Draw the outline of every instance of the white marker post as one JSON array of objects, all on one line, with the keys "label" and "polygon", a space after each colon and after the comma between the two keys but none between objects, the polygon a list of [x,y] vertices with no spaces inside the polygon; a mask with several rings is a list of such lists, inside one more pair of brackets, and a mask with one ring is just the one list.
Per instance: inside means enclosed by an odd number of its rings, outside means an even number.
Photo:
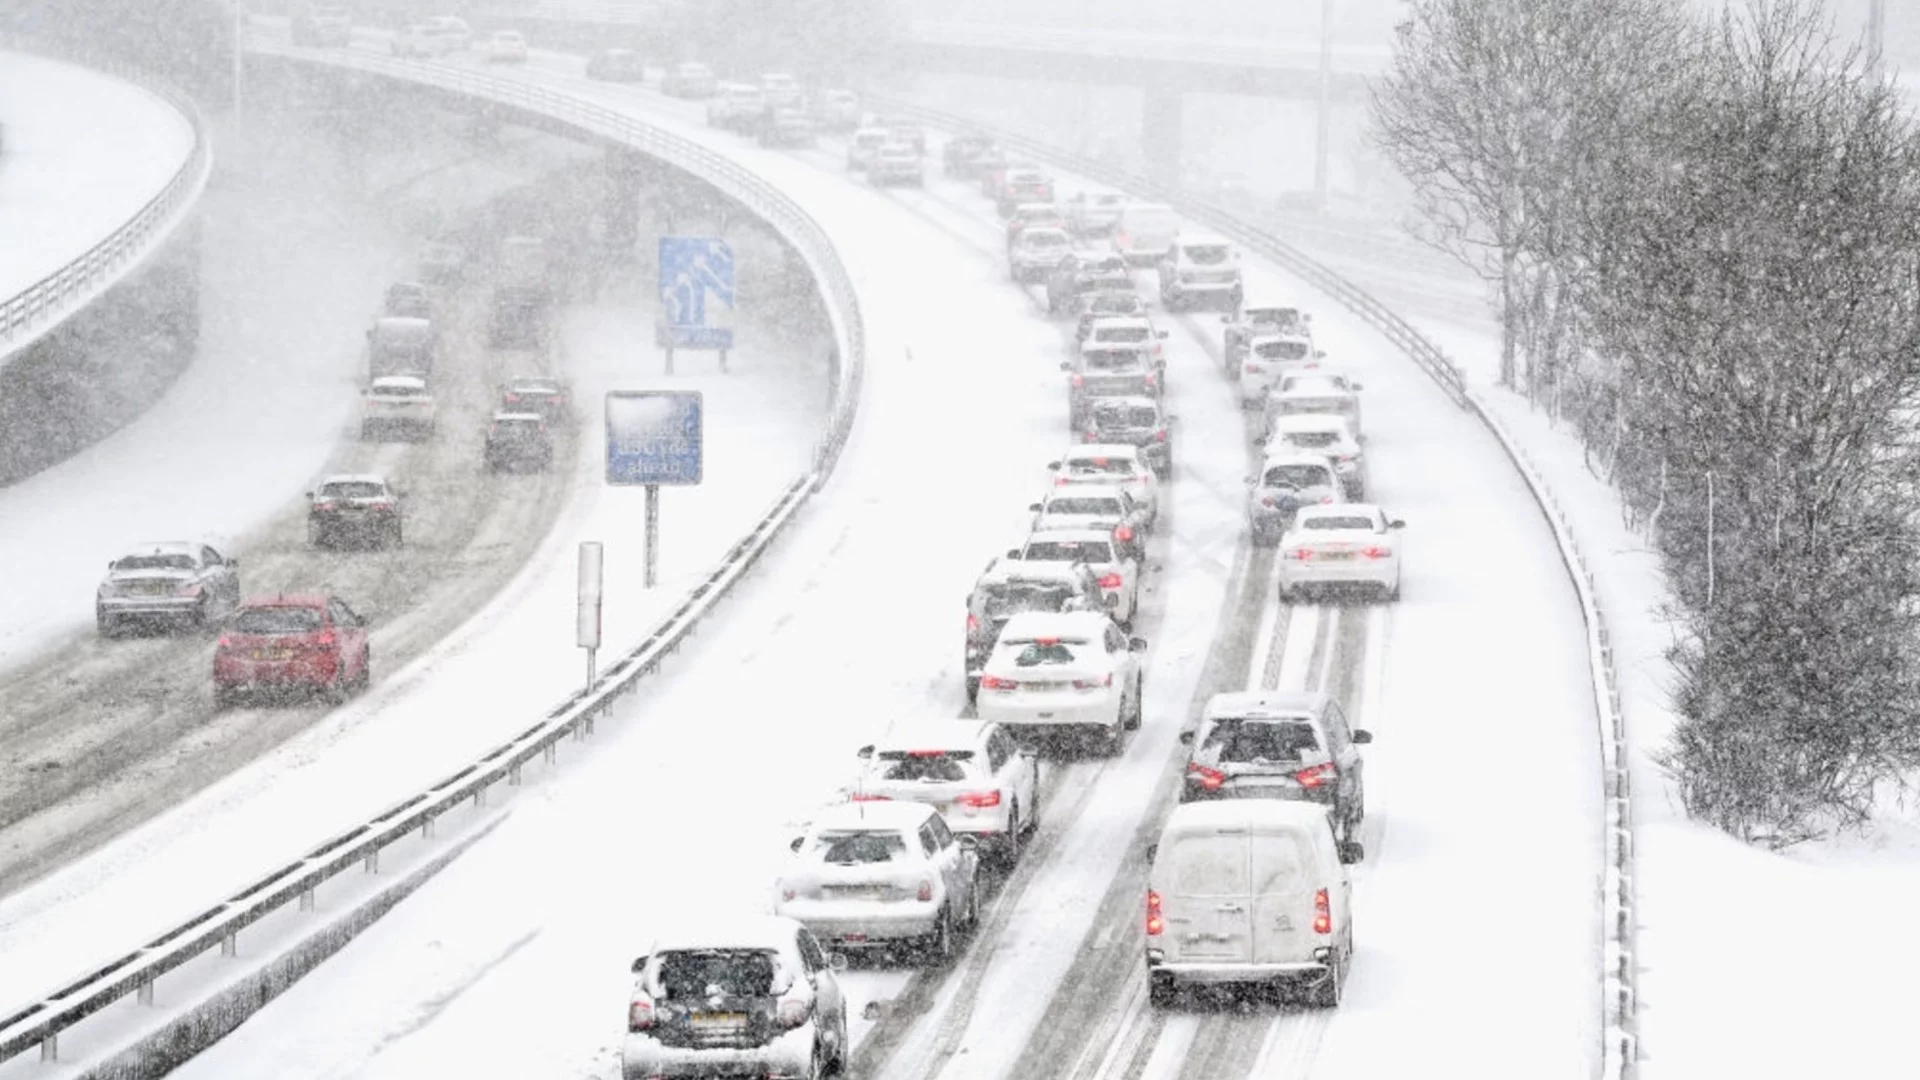
[{"label": "white marker post", "polygon": [[599,542],[581,542],[579,546],[577,605],[577,644],[587,651],[587,671],[586,686],[590,690],[596,678],[596,655],[601,639],[601,617],[603,590],[603,545]]}]

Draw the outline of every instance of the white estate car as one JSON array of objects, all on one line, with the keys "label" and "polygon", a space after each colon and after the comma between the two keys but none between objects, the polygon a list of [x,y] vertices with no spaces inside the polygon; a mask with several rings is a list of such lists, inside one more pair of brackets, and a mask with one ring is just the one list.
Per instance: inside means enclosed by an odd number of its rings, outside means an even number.
[{"label": "white estate car", "polygon": [[1276,334],[1257,337],[1250,341],[1242,361],[1239,383],[1240,400],[1244,408],[1263,405],[1270,390],[1284,375],[1317,369],[1325,352],[1316,348],[1310,338],[1293,334]]},{"label": "white estate car", "polygon": [[849,1054],[846,999],[835,970],[845,966],[844,957],[829,957],[811,932],[794,920],[762,915],[730,920],[715,918],[657,936],[647,954],[632,961],[634,985],[629,1001],[627,1032],[620,1052],[624,1077],[711,1076],[724,1069],[751,1069],[753,1075],[815,1077],[842,1070]]},{"label": "white estate car", "polygon": [[1279,543],[1281,599],[1291,601],[1312,591],[1363,590],[1393,601],[1399,599],[1404,542],[1399,533],[1405,522],[1388,518],[1378,506],[1357,503],[1303,507]]},{"label": "white estate car", "polygon": [[1008,557],[1025,562],[1084,564],[1095,573],[1110,615],[1123,626],[1130,628],[1138,609],[1140,581],[1143,569],[1137,545],[1119,540],[1114,526],[1078,529],[1058,529],[1033,532],[1021,547],[1008,551]]},{"label": "white estate car", "polygon": [[1158,482],[1152,471],[1141,459],[1138,448],[1131,445],[1097,443],[1074,446],[1061,459],[1048,464],[1048,469],[1056,473],[1055,486],[1060,489],[1082,484],[1110,484],[1126,488],[1147,515],[1146,527],[1150,527],[1157,518],[1158,500]]},{"label": "white estate car", "polygon": [[528,58],[528,48],[526,40],[520,32],[511,30],[500,30],[491,34],[486,43],[485,55],[488,62],[525,62]]},{"label": "white estate car", "polygon": [[1361,406],[1359,396],[1360,384],[1339,373],[1322,370],[1285,373],[1270,390],[1265,407],[1267,421],[1279,416],[1303,414],[1332,414],[1346,417],[1356,438],[1362,435]]},{"label": "white estate car", "polygon": [[793,856],[775,884],[775,913],[800,921],[821,941],[834,948],[915,947],[936,964],[954,955],[958,935],[978,921],[977,858],[970,839],[962,844],[936,808],[923,802],[890,801],[852,801],[823,809],[792,844]]},{"label": "white estate car", "polygon": [[1009,248],[1009,273],[1013,281],[1023,283],[1043,282],[1057,265],[1072,253],[1071,240],[1064,229],[1058,227],[1036,226],[1024,230],[1016,236]]},{"label": "white estate car", "polygon": [[866,167],[869,183],[875,186],[906,184],[914,186],[924,186],[924,167],[921,155],[909,142],[887,142],[867,162]]},{"label": "white estate car", "polygon": [[1109,484],[1074,484],[1055,488],[1039,502],[1028,505],[1035,515],[1031,528],[1035,532],[1068,529],[1110,529],[1123,544],[1140,544],[1152,525],[1152,518],[1125,487]]},{"label": "white estate car", "polygon": [[1220,238],[1180,236],[1176,239],[1158,266],[1160,294],[1163,306],[1172,313],[1203,304],[1231,312],[1239,308],[1243,297],[1242,277],[1238,253],[1230,242]]},{"label": "white estate car", "polygon": [[206,627],[237,609],[241,596],[237,560],[229,559],[208,544],[196,541],[167,541],[138,544],[108,564],[108,572],[96,590],[96,622],[99,635],[112,638],[124,624],[150,622],[182,622],[192,628]]},{"label": "white estate car", "polygon": [[1333,462],[1341,481],[1344,494],[1350,499],[1363,499],[1368,488],[1367,465],[1363,449],[1344,416],[1325,413],[1302,413],[1274,417],[1266,435],[1259,441],[1270,452],[1290,449],[1326,455]]},{"label": "white estate car", "polygon": [[360,437],[365,440],[399,437],[414,439],[430,439],[436,428],[436,407],[435,400],[425,380],[417,376],[397,375],[373,379],[365,393]]},{"label": "white estate car", "polygon": [[1006,731],[996,725],[973,720],[940,719],[895,725],[883,738],[859,751],[863,766],[850,798],[854,801],[894,800],[926,803],[940,812],[953,832],[975,838],[1009,863],[1017,858],[1024,840],[1036,829],[1039,821],[1038,764],[1034,756],[1020,748]]},{"label": "white estate car", "polygon": [[1255,543],[1273,543],[1302,506],[1343,503],[1344,494],[1334,463],[1323,453],[1278,448],[1267,453],[1258,474],[1249,478],[1249,523]]},{"label": "white estate car", "polygon": [[1081,346],[1082,350],[1104,348],[1138,347],[1146,354],[1149,364],[1164,385],[1166,363],[1163,343],[1169,332],[1154,327],[1150,319],[1143,317],[1106,316],[1092,320]]},{"label": "white estate car", "polygon": [[1141,723],[1144,639],[1128,638],[1107,615],[1085,612],[1053,613],[1029,612],[1014,616],[1004,629],[983,672],[976,709],[980,718],[1022,733],[1085,731],[1098,732],[1109,754],[1119,754],[1127,731],[1137,729]]}]

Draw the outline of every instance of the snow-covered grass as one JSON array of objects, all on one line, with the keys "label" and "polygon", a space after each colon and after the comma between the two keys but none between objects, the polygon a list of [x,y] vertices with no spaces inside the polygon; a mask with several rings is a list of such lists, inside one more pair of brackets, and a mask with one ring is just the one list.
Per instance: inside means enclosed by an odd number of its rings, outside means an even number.
[{"label": "snow-covered grass", "polygon": [[195,139],[191,123],[175,107],[143,88],[117,78],[71,64],[21,53],[0,52],[0,122],[5,128],[0,167],[0,299],[10,298],[75,259],[123,225],[165,187],[189,156]]}]

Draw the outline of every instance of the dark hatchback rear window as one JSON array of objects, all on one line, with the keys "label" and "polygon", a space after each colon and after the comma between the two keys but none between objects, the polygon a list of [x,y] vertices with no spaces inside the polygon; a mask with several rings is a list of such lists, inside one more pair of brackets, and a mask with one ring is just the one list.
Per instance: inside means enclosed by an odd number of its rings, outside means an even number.
[{"label": "dark hatchback rear window", "polygon": [[1209,735],[1204,746],[1219,748],[1220,761],[1249,764],[1270,763],[1289,764],[1302,762],[1304,752],[1319,750],[1319,744],[1312,725],[1305,720],[1249,719],[1222,721]]},{"label": "dark hatchback rear window", "polygon": [[666,952],[662,955],[659,967],[659,983],[666,999],[683,1001],[702,1000],[717,993],[730,996],[765,996],[771,993],[776,965],[774,956],[769,950],[694,950]]},{"label": "dark hatchback rear window", "polygon": [[968,778],[963,759],[972,757],[971,752],[959,751],[950,753],[926,754],[911,754],[904,752],[884,752],[880,756],[887,764],[883,779],[896,781],[958,782]]},{"label": "dark hatchback rear window", "polygon": [[323,624],[322,613],[316,608],[300,606],[278,606],[274,607],[254,607],[243,609],[234,619],[233,628],[238,633],[264,635],[305,633],[320,630]]}]

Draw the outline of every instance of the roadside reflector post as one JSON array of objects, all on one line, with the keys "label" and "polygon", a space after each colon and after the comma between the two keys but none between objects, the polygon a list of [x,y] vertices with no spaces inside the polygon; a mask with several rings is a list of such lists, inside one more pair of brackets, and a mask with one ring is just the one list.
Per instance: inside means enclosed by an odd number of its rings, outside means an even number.
[{"label": "roadside reflector post", "polygon": [[651,589],[656,586],[659,542],[659,484],[646,484],[645,489],[645,547],[644,588]]}]

